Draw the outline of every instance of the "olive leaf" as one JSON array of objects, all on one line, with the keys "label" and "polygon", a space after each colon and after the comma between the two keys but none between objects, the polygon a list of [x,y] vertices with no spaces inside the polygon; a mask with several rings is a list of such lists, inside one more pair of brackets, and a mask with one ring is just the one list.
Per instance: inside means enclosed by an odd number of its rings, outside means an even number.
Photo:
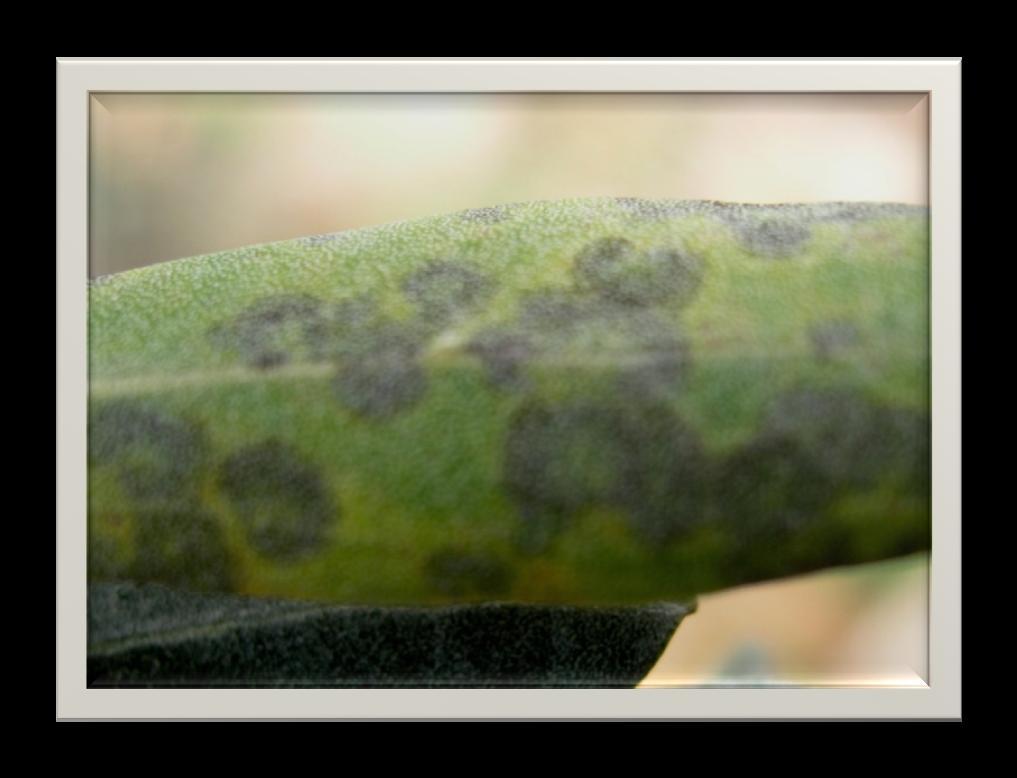
[{"label": "olive leaf", "polygon": [[686,600],[699,593],[825,567],[903,555],[929,547],[928,229],[926,209],[894,204],[755,205],[608,198],[496,206],[428,219],[261,245],[171,262],[95,280],[90,287],[89,579],[360,606],[502,603],[602,606]]}]

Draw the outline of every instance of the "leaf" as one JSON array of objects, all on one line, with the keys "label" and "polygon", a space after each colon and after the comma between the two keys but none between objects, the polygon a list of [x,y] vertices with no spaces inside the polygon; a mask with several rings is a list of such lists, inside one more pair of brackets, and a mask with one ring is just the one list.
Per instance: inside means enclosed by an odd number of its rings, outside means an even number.
[{"label": "leaf", "polygon": [[830,566],[866,562],[929,547],[928,254],[926,209],[892,204],[743,205],[622,198],[511,205],[253,247],[171,262],[96,280],[90,288],[90,579],[166,584],[177,588],[373,606],[500,602],[584,605],[646,604]]},{"label": "leaf", "polygon": [[416,687],[633,687],[649,672],[689,608],[664,603],[638,608],[591,608],[497,604],[418,609],[327,606],[229,596],[185,593],[154,585],[94,584],[89,589],[89,687]]}]

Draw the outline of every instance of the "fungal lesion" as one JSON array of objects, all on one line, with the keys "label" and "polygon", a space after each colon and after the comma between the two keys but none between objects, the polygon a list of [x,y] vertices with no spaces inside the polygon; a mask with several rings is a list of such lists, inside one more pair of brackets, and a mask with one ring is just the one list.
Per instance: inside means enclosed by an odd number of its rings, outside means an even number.
[{"label": "fungal lesion", "polygon": [[751,254],[768,259],[781,259],[793,257],[803,251],[812,235],[811,226],[786,217],[768,217],[757,219],[748,219],[735,225],[735,232],[742,246]]},{"label": "fungal lesion", "polygon": [[544,367],[577,375],[593,372],[606,375],[620,393],[665,394],[680,388],[692,365],[691,349],[679,326],[665,318],[690,304],[699,291],[706,268],[701,258],[674,246],[659,246],[643,252],[630,241],[617,235],[590,242],[573,258],[573,286],[534,291],[521,296],[515,318],[486,328],[474,334],[466,350],[479,358],[493,387],[516,392],[534,389],[533,375]]},{"label": "fungal lesion", "polygon": [[603,402],[579,399],[562,402],[528,401],[511,418],[505,445],[503,484],[518,506],[521,524],[518,545],[524,552],[544,552],[560,532],[583,511],[599,507],[617,508],[625,513],[635,536],[652,545],[672,540],[698,525],[704,519],[704,473],[706,462],[698,435],[665,404],[641,402]]},{"label": "fungal lesion", "polygon": [[234,508],[251,547],[261,555],[280,562],[291,562],[303,559],[321,550],[326,544],[333,526],[339,517],[339,510],[319,470],[290,446],[276,439],[270,439],[237,450],[220,464],[217,474],[218,486]]},{"label": "fungal lesion", "polygon": [[855,390],[789,389],[773,399],[750,438],[732,449],[713,450],[705,445],[697,430],[669,405],[640,395],[610,400],[578,399],[548,402],[531,396],[511,416],[505,441],[503,485],[515,503],[519,520],[518,548],[527,553],[546,553],[560,533],[588,509],[607,508],[622,511],[634,537],[651,549],[661,549],[709,525],[728,536],[733,555],[749,566],[760,561],[741,558],[761,554],[767,546],[823,529],[822,537],[837,535],[838,527],[831,512],[845,495],[887,488],[901,499],[928,502],[928,418],[918,411],[876,403]]},{"label": "fungal lesion", "polygon": [[530,384],[525,371],[526,362],[537,352],[529,334],[509,327],[493,327],[481,331],[472,337],[466,347],[466,352],[481,360],[487,380],[493,387],[505,391],[521,391],[529,388]]},{"label": "fungal lesion", "polygon": [[463,221],[471,224],[490,225],[498,224],[507,220],[511,217],[512,207],[508,205],[496,205],[469,209],[459,212],[458,216]]},{"label": "fungal lesion", "polygon": [[136,514],[135,551],[130,577],[134,581],[168,584],[195,591],[223,592],[235,590],[237,582],[234,576],[234,568],[223,527],[216,516],[195,502],[168,509],[143,509]]},{"label": "fungal lesion", "polygon": [[[478,359],[493,386],[511,391],[528,391],[533,367],[555,363],[580,373],[586,368],[609,372],[619,391],[660,393],[677,388],[690,365],[688,343],[661,319],[656,308],[666,305],[672,310],[686,306],[697,293],[705,269],[701,259],[675,246],[660,246],[642,252],[624,238],[612,237],[589,243],[574,260],[574,288],[533,293],[522,301],[517,319],[473,332],[462,351]],[[329,305],[308,295],[280,295],[263,298],[211,333],[217,344],[239,351],[250,367],[270,371],[292,362],[308,361],[334,365],[332,388],[335,399],[355,416],[373,422],[388,420],[418,405],[426,396],[430,380],[424,362],[430,345],[450,326],[477,312],[497,291],[491,276],[466,261],[440,258],[423,262],[403,277],[399,288],[414,313],[404,319],[386,312],[375,295],[364,295]]]},{"label": "fungal lesion", "polygon": [[212,328],[208,334],[213,343],[222,349],[235,352],[247,366],[260,370],[271,370],[296,360],[318,361],[326,357],[329,332],[329,321],[322,301],[310,295],[302,294],[277,294],[261,298],[227,321]]},{"label": "fungal lesion", "polygon": [[97,465],[114,465],[124,491],[134,500],[171,502],[193,496],[198,488],[198,476],[207,462],[209,451],[207,438],[201,426],[163,409],[156,404],[143,401],[118,399],[99,403],[92,413],[89,422],[89,456]]},{"label": "fungal lesion", "polygon": [[674,307],[685,307],[695,296],[703,279],[704,265],[702,258],[678,246],[660,246],[647,250],[640,250],[629,240],[619,237],[608,237],[593,242],[584,247],[575,259],[574,272],[580,288],[588,289],[607,300],[624,305],[650,305],[667,303]]},{"label": "fungal lesion", "polygon": [[735,544],[753,545],[764,539],[776,539],[800,529],[808,522],[814,520],[830,501],[835,485],[801,442],[787,436],[763,433],[739,448],[720,463],[716,495],[717,506]]},{"label": "fungal lesion", "polygon": [[788,389],[774,400],[761,424],[761,435],[780,436],[798,441],[807,448],[810,455],[822,468],[829,479],[844,484],[871,485],[886,473],[898,472],[909,456],[921,457],[923,447],[921,425],[921,414],[916,411],[875,403],[857,390],[806,388]]},{"label": "fungal lesion", "polygon": [[465,262],[442,259],[431,261],[415,270],[404,279],[402,286],[404,294],[418,308],[420,324],[426,327],[441,328],[477,307],[491,296],[495,287],[492,279],[485,273]]},{"label": "fungal lesion", "polygon": [[197,591],[232,591],[239,583],[239,568],[231,550],[223,516],[207,507],[207,489],[218,489],[236,511],[247,542],[257,552],[276,561],[291,562],[308,557],[325,547],[340,510],[319,470],[286,444],[274,439],[243,447],[218,462],[200,425],[146,401],[117,400],[97,405],[90,420],[89,577],[96,580],[125,580],[159,583]]},{"label": "fungal lesion", "polygon": [[[209,334],[216,346],[239,353],[248,367],[263,371],[276,370],[288,365],[319,364],[334,367],[331,381],[335,399],[357,416],[373,420],[388,418],[416,404],[426,393],[427,377],[420,360],[430,330],[419,320],[400,320],[385,312],[376,295],[364,294],[329,304],[308,295],[276,295],[261,299],[236,316],[212,329]],[[437,273],[416,277],[408,286],[417,293],[432,321],[456,303],[456,290],[443,299]]]},{"label": "fungal lesion", "polygon": [[[807,204],[714,204],[704,212],[731,229],[742,248],[752,255],[766,259],[789,259],[805,255],[810,244],[825,225],[838,226],[859,237],[893,220],[913,218],[927,215],[926,207],[891,203],[834,203]],[[881,241],[866,238],[863,242],[869,249]],[[895,229],[891,234],[900,235]]]},{"label": "fungal lesion", "polygon": [[751,439],[721,460],[716,488],[716,503],[733,539],[738,543],[751,543],[760,537],[782,538],[829,518],[829,511],[846,493],[875,489],[888,484],[901,498],[922,499],[928,492],[928,420],[918,411],[875,403],[856,390],[803,388],[786,390],[771,402]]},{"label": "fungal lesion", "polygon": [[[524,398],[511,417],[505,441],[503,485],[516,504],[520,523],[517,544],[524,553],[542,553],[582,512],[602,507],[619,510],[626,516],[633,535],[653,547],[670,542],[699,526],[706,516],[710,464],[697,433],[674,411],[669,400],[684,386],[693,366],[692,351],[679,326],[665,318],[664,306],[673,314],[693,302],[703,282],[706,266],[700,257],[671,244],[643,250],[624,237],[613,236],[592,241],[582,248],[573,261],[573,286],[524,294],[514,321],[480,332],[469,345],[472,352],[480,357],[493,384],[516,391]],[[589,378],[594,372],[600,389],[594,398],[588,391],[570,399],[545,400],[531,376],[542,368]]]},{"label": "fungal lesion", "polygon": [[927,215],[926,207],[892,203],[859,203],[843,202],[800,204],[765,204],[731,203],[701,200],[676,200],[623,197],[614,200],[625,215],[643,220],[657,221],[680,218],[705,218],[730,229],[739,244],[749,254],[766,259],[785,259],[799,256],[804,253],[813,236],[814,227],[824,225],[841,225],[853,229],[865,229],[898,219],[911,219]]},{"label": "fungal lesion", "polygon": [[475,334],[466,347],[467,352],[479,358],[490,384],[501,390],[517,393],[535,390],[537,375],[550,372],[557,378],[597,378],[611,384],[621,393],[667,394],[682,387],[692,365],[691,348],[678,327],[669,325],[658,315],[649,311],[631,311],[595,298],[576,298],[564,300],[560,306],[539,298],[525,304],[516,321],[487,328]]},{"label": "fungal lesion", "polygon": [[193,591],[226,592],[235,590],[237,583],[235,565],[228,546],[224,529],[217,516],[195,501],[182,500],[172,504],[135,504],[122,511],[97,509],[90,511],[88,568],[90,579],[103,581],[126,580],[145,583],[156,583]]},{"label": "fungal lesion", "polygon": [[374,422],[387,420],[418,405],[428,393],[429,379],[423,361],[428,345],[442,330],[475,309],[492,295],[495,285],[489,276],[465,261],[436,259],[424,263],[404,277],[399,288],[415,312],[408,318],[397,318],[384,312],[374,298],[357,298],[341,304],[333,315],[337,335],[333,347],[337,368],[331,384],[337,401],[360,418]]},{"label": "fungal lesion", "polygon": [[133,400],[114,400],[99,404],[91,415],[89,427],[90,482],[89,529],[89,577],[100,580],[124,579],[165,584],[198,591],[229,591],[235,586],[234,567],[219,518],[202,505],[202,490],[212,457],[209,442],[201,426],[154,403]]},{"label": "fungal lesion", "polygon": [[360,417],[371,420],[387,419],[416,405],[426,396],[429,383],[427,374],[420,361],[427,341],[423,332],[410,323],[383,319],[355,330],[352,337],[343,346],[332,383],[334,395],[342,405]]}]

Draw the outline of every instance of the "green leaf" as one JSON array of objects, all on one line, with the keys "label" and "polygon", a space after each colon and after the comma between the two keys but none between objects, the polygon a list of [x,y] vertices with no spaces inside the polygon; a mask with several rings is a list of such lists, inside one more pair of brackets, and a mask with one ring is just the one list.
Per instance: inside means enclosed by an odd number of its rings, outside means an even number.
[{"label": "green leaf", "polygon": [[892,204],[741,205],[620,198],[518,204],[277,243],[171,262],[96,280],[90,288],[90,579],[158,583],[200,592],[223,592],[374,606],[497,602],[613,605],[675,600],[748,582],[905,554],[929,547],[928,249],[926,209]]}]

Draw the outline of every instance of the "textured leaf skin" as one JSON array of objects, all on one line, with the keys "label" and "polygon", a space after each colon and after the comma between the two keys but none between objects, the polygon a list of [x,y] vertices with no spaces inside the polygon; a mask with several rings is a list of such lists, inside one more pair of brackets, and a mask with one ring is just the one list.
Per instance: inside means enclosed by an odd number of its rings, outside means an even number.
[{"label": "textured leaf skin", "polygon": [[928,246],[926,209],[892,204],[742,205],[621,198],[518,204],[265,245],[172,262],[99,279],[90,288],[89,570],[91,581],[158,582],[181,588],[366,605],[426,605],[489,601],[609,606],[673,600],[753,581],[929,548]]},{"label": "textured leaf skin", "polygon": [[634,687],[650,671],[689,609],[680,605],[661,603],[642,607],[602,608],[498,603],[419,608],[326,605],[177,591],[154,585],[93,583],[89,588],[89,687],[106,687],[474,687]]}]

